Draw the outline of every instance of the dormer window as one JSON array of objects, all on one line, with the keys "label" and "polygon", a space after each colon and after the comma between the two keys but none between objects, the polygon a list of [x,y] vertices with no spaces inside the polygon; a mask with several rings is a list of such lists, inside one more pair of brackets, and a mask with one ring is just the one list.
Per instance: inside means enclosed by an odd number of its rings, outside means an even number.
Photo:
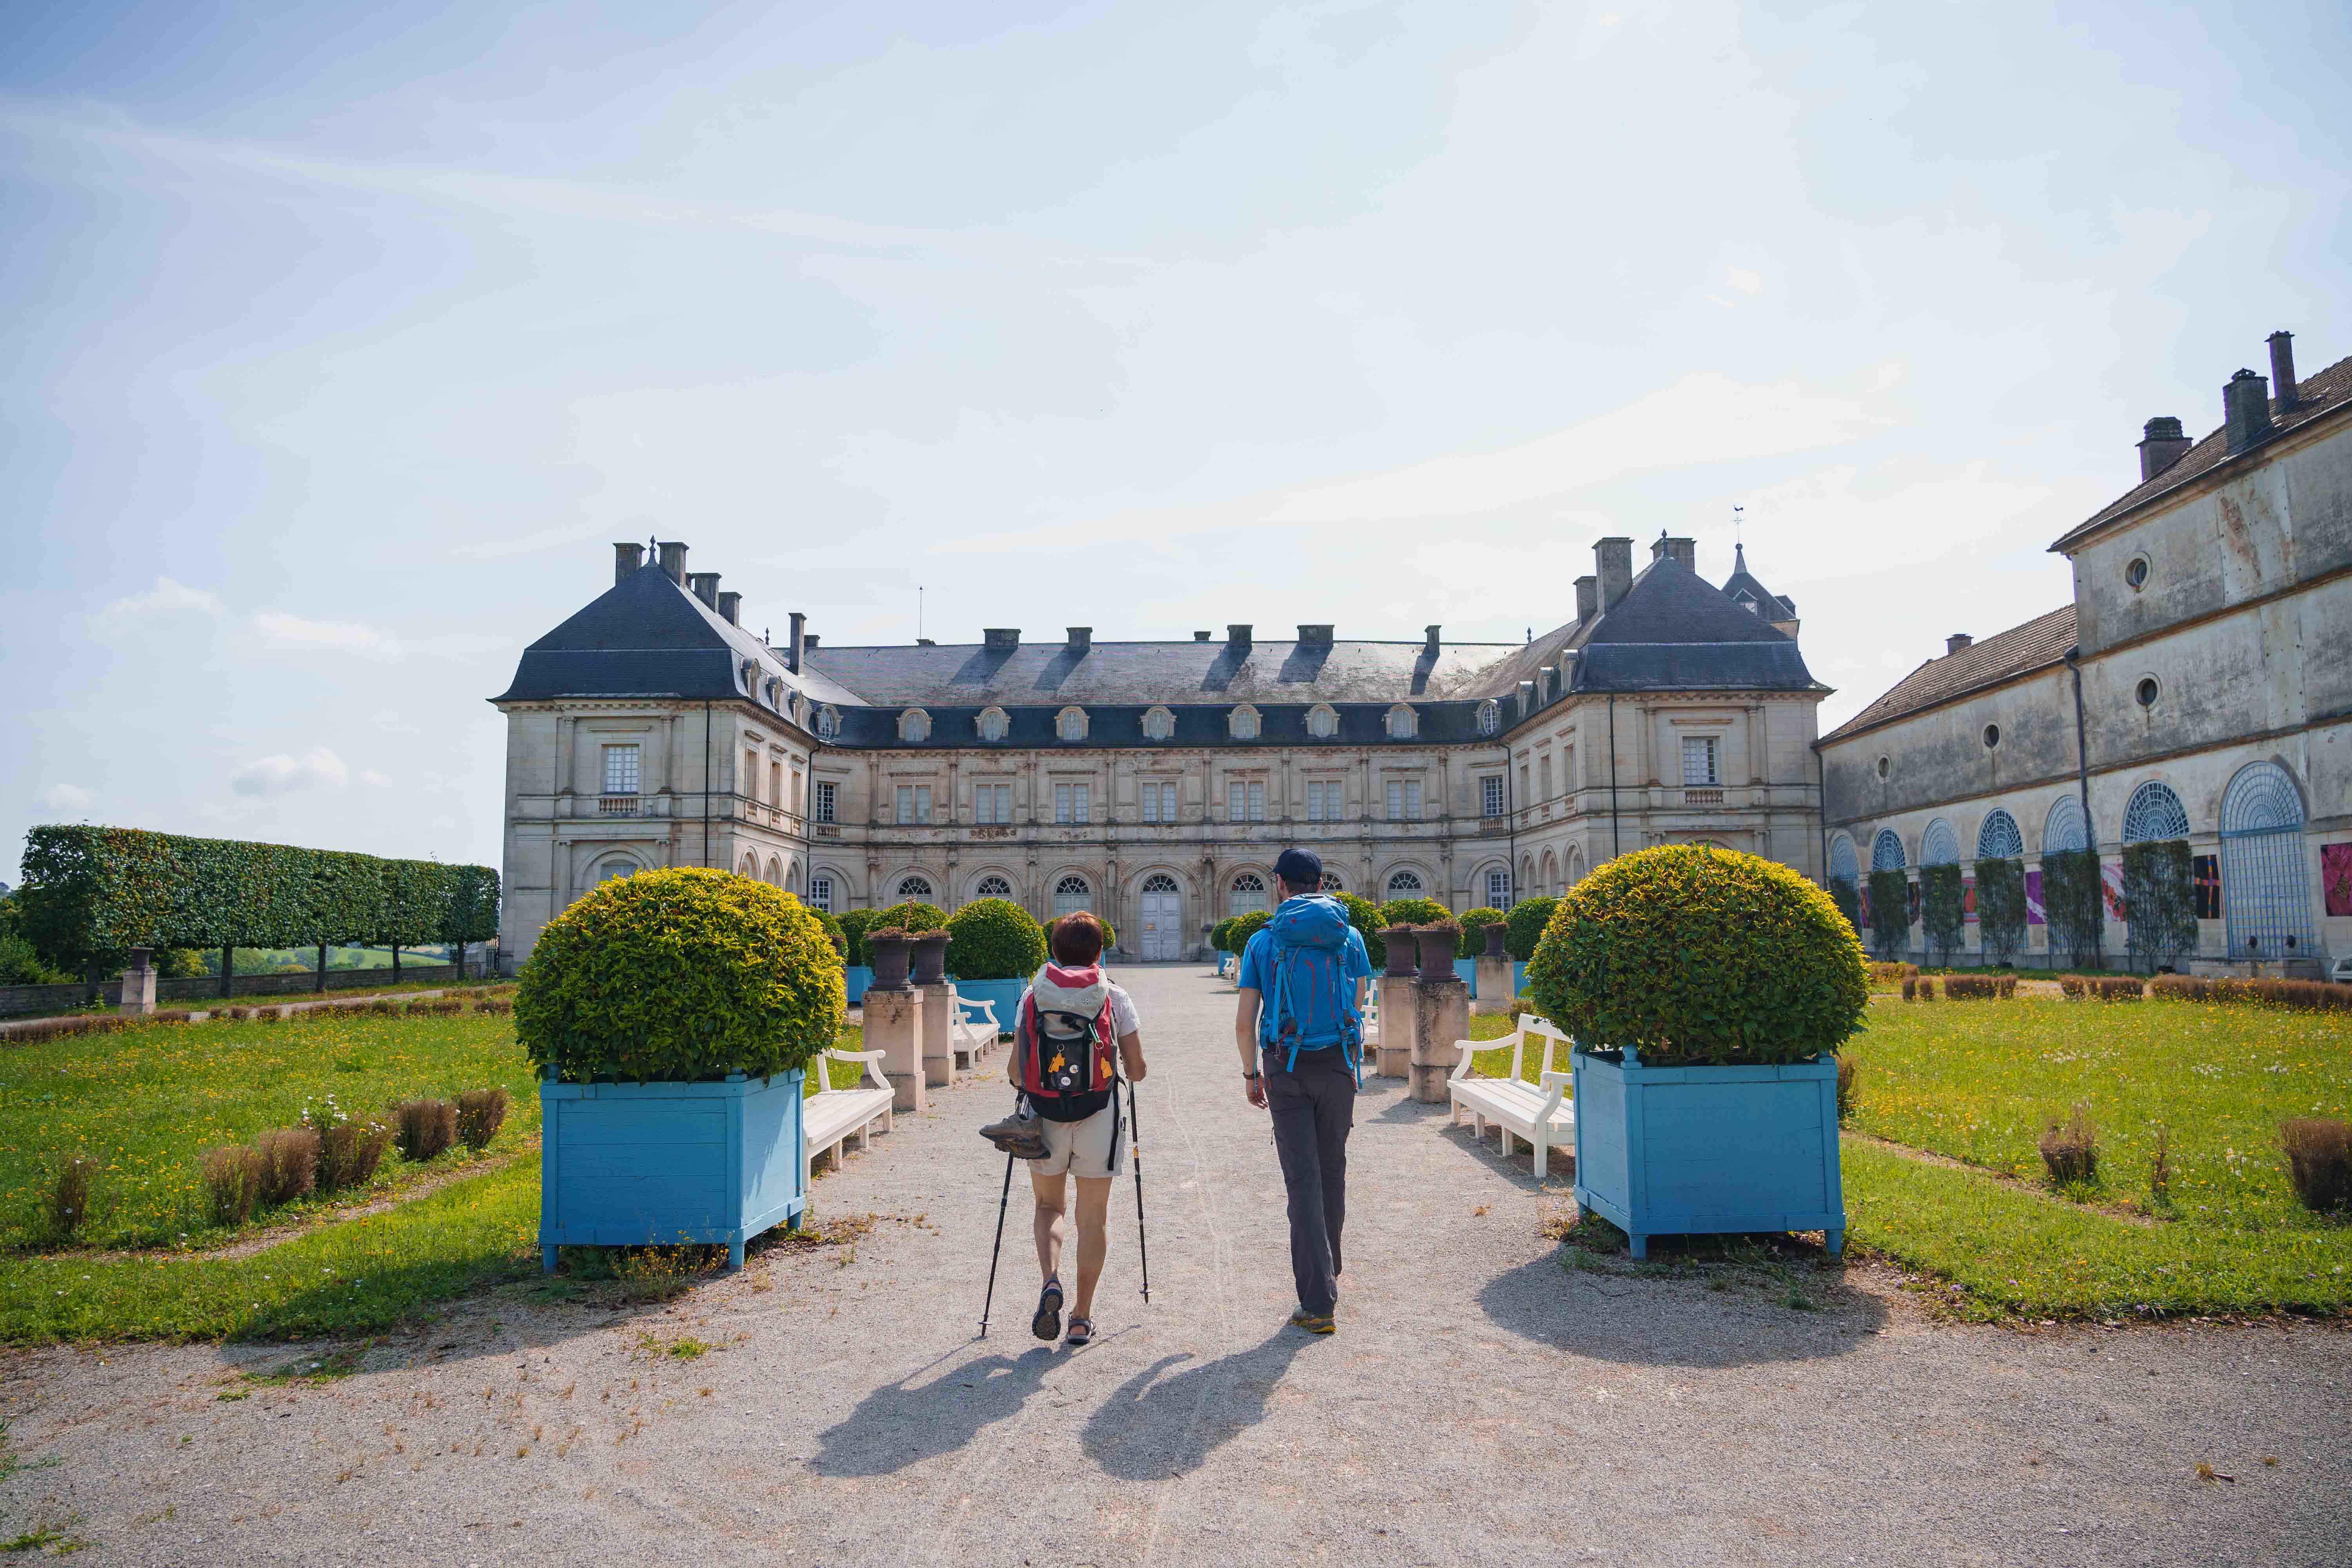
[{"label": "dormer window", "polygon": [[992,706],[982,710],[976,720],[977,733],[982,741],[993,742],[1004,741],[1009,731],[1009,716],[1000,708]]},{"label": "dormer window", "polygon": [[1311,738],[1328,739],[1336,735],[1339,728],[1339,718],[1335,710],[1326,704],[1318,704],[1310,710],[1307,717],[1307,731]]},{"label": "dormer window", "polygon": [[820,710],[816,723],[816,732],[821,739],[831,740],[838,736],[841,726],[841,714],[837,709],[829,704]]},{"label": "dormer window", "polygon": [[1147,739],[1154,741],[1166,741],[1172,738],[1175,726],[1172,711],[1165,707],[1155,706],[1148,710],[1142,721],[1142,732]]},{"label": "dormer window", "polygon": [[903,711],[898,720],[898,731],[900,741],[910,743],[920,743],[928,741],[931,731],[931,721],[928,713],[919,709],[910,709]]},{"label": "dormer window", "polygon": [[1058,739],[1066,742],[1084,741],[1087,737],[1088,729],[1087,717],[1084,710],[1076,706],[1062,710],[1056,716],[1055,731]]},{"label": "dormer window", "polygon": [[1247,741],[1260,739],[1261,724],[1259,712],[1253,706],[1244,705],[1233,710],[1229,716],[1229,732],[1232,739]]},{"label": "dormer window", "polygon": [[1498,703],[1491,698],[1481,701],[1476,709],[1475,724],[1478,734],[1489,736],[1496,734],[1500,727],[1500,710]]},{"label": "dormer window", "polygon": [[1386,716],[1386,732],[1389,738],[1398,740],[1412,740],[1417,735],[1417,714],[1410,705],[1399,703],[1391,707]]}]

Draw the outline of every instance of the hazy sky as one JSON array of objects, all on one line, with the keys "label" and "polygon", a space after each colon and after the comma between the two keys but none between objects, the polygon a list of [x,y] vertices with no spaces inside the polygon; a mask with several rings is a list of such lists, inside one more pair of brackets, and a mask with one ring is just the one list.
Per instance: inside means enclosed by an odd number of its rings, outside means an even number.
[{"label": "hazy sky", "polygon": [[504,725],[491,707],[521,647],[610,584],[611,540],[682,538],[763,626],[801,607],[827,641],[900,640],[933,637],[1091,623],[1105,639],[1328,620],[1344,636],[1519,637],[1568,619],[1596,536],[1695,533],[1704,574],[1727,574],[1737,502],[1757,574],[1798,602],[1826,728],[1963,630],[1983,637],[2065,601],[2066,570],[2046,543],[2134,481],[2140,422],[2158,413],[2217,426],[2221,383],[2287,326],[2305,374],[2352,353],[2352,6],[2091,5],[1118,5],[289,6],[16,4],[0,12],[0,421],[8,566],[0,577],[0,878],[33,822],[78,819],[497,863]]}]

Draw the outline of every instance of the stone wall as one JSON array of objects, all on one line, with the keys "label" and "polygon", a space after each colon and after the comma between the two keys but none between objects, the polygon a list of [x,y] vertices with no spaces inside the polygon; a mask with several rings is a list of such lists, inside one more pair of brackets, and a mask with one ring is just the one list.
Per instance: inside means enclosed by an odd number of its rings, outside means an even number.
[{"label": "stone wall", "polygon": [[[83,982],[61,984],[0,987],[0,1016],[46,1016],[72,1011],[84,1005],[89,989]],[[309,994],[318,990],[315,971],[287,973],[236,974],[231,977],[231,996]],[[216,975],[157,980],[158,1005],[201,1008],[205,1002],[220,999],[220,984]],[[325,988],[331,991],[390,985],[395,983],[389,969],[329,970]],[[428,986],[461,979],[455,964],[403,964],[397,984]],[[111,976],[98,988],[100,1003],[111,1006],[119,1003],[120,978]]]}]

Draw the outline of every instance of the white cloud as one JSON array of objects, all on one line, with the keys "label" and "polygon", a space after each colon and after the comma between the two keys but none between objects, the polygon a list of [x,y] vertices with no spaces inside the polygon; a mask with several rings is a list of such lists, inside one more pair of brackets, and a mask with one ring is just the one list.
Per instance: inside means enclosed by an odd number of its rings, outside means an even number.
[{"label": "white cloud", "polygon": [[304,656],[323,653],[344,653],[379,658],[398,658],[404,650],[395,638],[373,627],[353,622],[315,620],[276,611],[257,612],[234,641],[238,652],[253,657]]},{"label": "white cloud", "polygon": [[239,795],[269,796],[306,790],[341,790],[348,784],[349,771],[340,757],[324,746],[311,748],[299,756],[279,753],[259,758],[237,770],[230,778],[231,788]]},{"label": "white cloud", "polygon": [[156,577],[154,589],[112,601],[100,611],[101,619],[110,624],[175,611],[194,611],[215,616],[225,614],[227,607],[217,596],[206,591],[184,585],[166,576]]},{"label": "white cloud", "polygon": [[38,804],[44,811],[61,816],[78,816],[87,812],[93,800],[91,792],[69,784],[60,783],[53,785],[39,797]]}]

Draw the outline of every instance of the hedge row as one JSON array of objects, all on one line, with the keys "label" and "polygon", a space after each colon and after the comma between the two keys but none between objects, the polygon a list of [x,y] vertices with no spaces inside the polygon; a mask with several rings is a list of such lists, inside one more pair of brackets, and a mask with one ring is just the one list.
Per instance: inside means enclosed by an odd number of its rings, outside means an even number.
[{"label": "hedge row", "polygon": [[493,869],[240,841],[213,840],[108,826],[51,826],[30,830],[22,863],[26,884],[19,893],[25,933],[46,953],[96,957],[132,947],[281,947],[329,942],[415,943],[488,941],[498,935],[499,879]]},{"label": "hedge row", "polygon": [[2273,979],[2202,978],[2186,975],[2158,975],[2149,982],[2149,992],[2156,996],[2178,1001],[2260,1004],[2311,1011],[2352,1011],[2352,986],[2321,982]]}]

